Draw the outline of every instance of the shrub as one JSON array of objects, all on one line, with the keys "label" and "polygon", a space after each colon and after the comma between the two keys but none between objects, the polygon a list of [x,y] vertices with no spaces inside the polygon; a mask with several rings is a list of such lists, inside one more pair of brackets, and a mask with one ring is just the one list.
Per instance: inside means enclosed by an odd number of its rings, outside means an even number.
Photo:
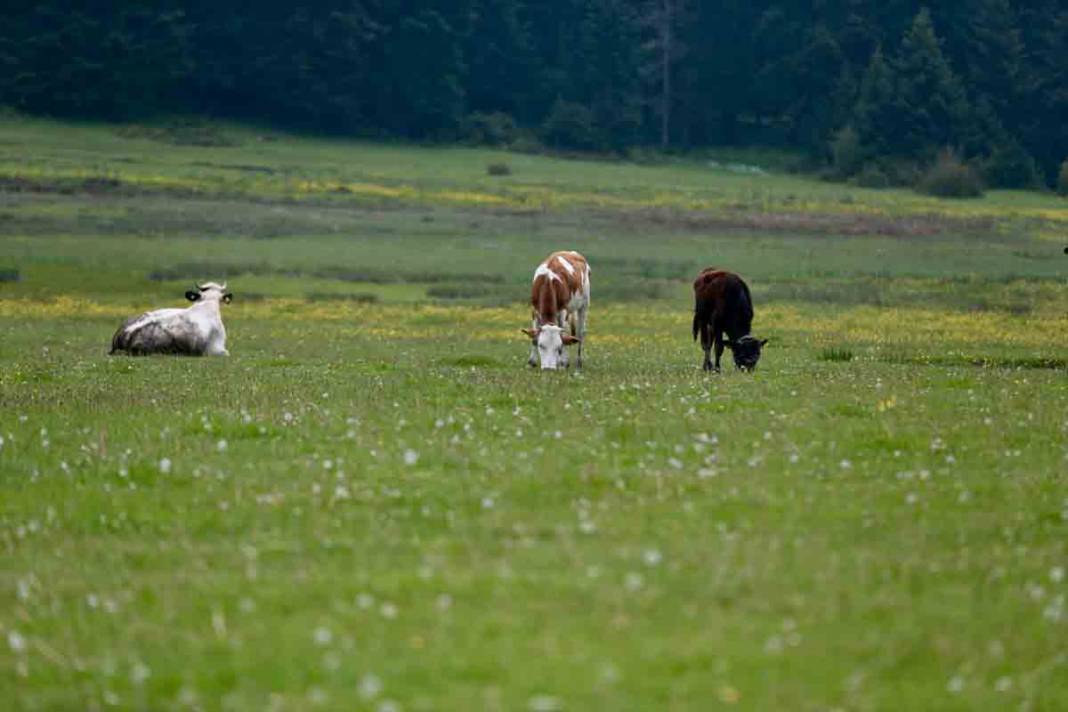
[{"label": "shrub", "polygon": [[863,169],[854,177],[853,182],[860,187],[880,189],[891,187],[892,183],[890,178],[882,168],[875,164],[869,163],[864,165]]},{"label": "shrub", "polygon": [[181,118],[171,120],[159,125],[144,125],[136,124],[124,126],[115,130],[116,134],[124,138],[137,139],[145,139],[178,146],[217,147],[231,147],[239,145],[239,141],[216,126],[195,118]]},{"label": "shrub", "polygon": [[380,300],[378,295],[370,292],[344,293],[314,292],[310,292],[305,295],[306,301],[313,302],[346,301],[365,304],[376,303]]},{"label": "shrub", "polygon": [[1039,170],[1034,160],[1020,144],[1014,141],[1006,145],[997,146],[983,165],[983,176],[987,184],[992,187],[1003,188],[1028,189],[1037,187],[1041,182]]},{"label": "shrub", "polygon": [[892,186],[914,186],[922,179],[924,172],[918,164],[912,159],[898,157],[885,159],[879,162],[879,167],[887,176]]},{"label": "shrub", "polygon": [[592,150],[598,148],[600,144],[592,111],[584,105],[557,99],[552,109],[542,125],[542,136],[547,143],[555,148],[586,150]]},{"label": "shrub", "polygon": [[821,360],[831,362],[847,362],[852,361],[855,357],[851,349],[839,347],[830,347],[822,350],[817,357]]},{"label": "shrub", "polygon": [[864,160],[864,153],[859,136],[852,126],[847,126],[835,133],[830,143],[830,149],[834,174],[839,178],[843,179],[854,175],[861,170]]},{"label": "shrub", "polygon": [[505,112],[494,112],[490,113],[476,112],[471,114],[465,119],[463,132],[467,141],[480,145],[502,146],[510,144],[520,137],[520,131],[513,117]]},{"label": "shrub", "polygon": [[0,267],[0,282],[16,282],[20,280],[20,272],[18,268],[6,268]]},{"label": "shrub", "polygon": [[1059,195],[1068,196],[1068,157],[1061,163],[1057,184],[1057,191]]},{"label": "shrub", "polygon": [[917,191],[929,195],[948,198],[959,198],[980,197],[983,192],[982,184],[979,177],[971,167],[964,163],[951,151],[943,152],[936,162],[923,176],[916,185]]},{"label": "shrub", "polygon": [[512,171],[509,165],[505,163],[491,163],[487,165],[487,174],[491,176],[504,176],[511,175]]},{"label": "shrub", "polygon": [[476,282],[467,283],[449,283],[434,285],[428,288],[426,292],[428,297],[440,299],[467,299],[484,297],[493,294],[496,290],[492,286]]},{"label": "shrub", "polygon": [[521,153],[536,154],[544,152],[544,147],[537,137],[528,132],[522,132],[515,140],[510,143],[509,148],[512,151]]}]

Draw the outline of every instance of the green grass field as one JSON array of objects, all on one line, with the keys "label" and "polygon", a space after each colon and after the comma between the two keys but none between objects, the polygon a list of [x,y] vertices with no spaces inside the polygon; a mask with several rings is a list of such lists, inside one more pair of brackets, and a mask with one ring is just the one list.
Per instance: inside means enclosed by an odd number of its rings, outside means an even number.
[{"label": "green grass field", "polygon": [[[6,118],[0,132],[0,697],[13,709],[705,710],[1062,709],[1068,707],[1068,263],[1068,203],[1041,193],[992,193],[977,201],[941,202],[902,191],[870,191],[782,174],[739,174],[697,159],[647,166],[452,149],[313,140],[223,126],[221,147],[179,146],[144,128],[70,125]],[[543,373],[525,368],[528,277],[546,252],[578,248],[592,262],[593,298],[585,372]],[[236,301],[225,310],[230,359],[106,357],[120,319],[150,307],[177,306],[192,279],[228,279]],[[758,306],[753,331],[772,340],[756,374],[704,375],[689,330],[692,276],[710,263],[736,269],[749,280]],[[492,162],[508,163],[511,176],[487,176]]]}]

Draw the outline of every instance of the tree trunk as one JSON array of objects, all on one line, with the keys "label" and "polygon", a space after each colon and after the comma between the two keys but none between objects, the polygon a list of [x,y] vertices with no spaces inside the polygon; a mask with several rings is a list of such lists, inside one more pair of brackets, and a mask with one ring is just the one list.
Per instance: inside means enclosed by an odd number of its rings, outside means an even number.
[{"label": "tree trunk", "polygon": [[661,81],[662,85],[661,98],[661,148],[666,149],[670,142],[671,88],[671,61],[673,53],[673,38],[674,4],[673,0],[662,0],[661,31]]}]

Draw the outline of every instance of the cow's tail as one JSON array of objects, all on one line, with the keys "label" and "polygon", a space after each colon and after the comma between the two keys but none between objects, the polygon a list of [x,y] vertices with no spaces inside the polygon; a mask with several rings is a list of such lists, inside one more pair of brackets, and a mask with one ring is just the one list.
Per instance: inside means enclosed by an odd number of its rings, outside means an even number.
[{"label": "cow's tail", "polygon": [[709,312],[708,306],[703,303],[703,300],[699,300],[695,306],[694,314],[692,324],[692,336],[695,341],[701,336],[701,344],[709,343],[709,333],[711,326],[712,316]]},{"label": "cow's tail", "polygon": [[137,329],[131,327],[142,317],[134,317],[126,320],[121,324],[112,337],[109,355],[113,355],[117,353],[130,353],[134,343],[134,339]]},{"label": "cow's tail", "polygon": [[124,323],[115,333],[111,341],[111,348],[107,355],[113,355],[121,351],[125,351],[127,346],[125,336],[126,325]]}]

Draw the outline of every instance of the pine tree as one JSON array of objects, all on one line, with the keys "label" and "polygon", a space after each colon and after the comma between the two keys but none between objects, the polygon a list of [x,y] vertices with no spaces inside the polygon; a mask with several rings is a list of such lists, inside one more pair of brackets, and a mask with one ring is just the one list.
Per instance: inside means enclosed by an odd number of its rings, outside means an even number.
[{"label": "pine tree", "polygon": [[446,19],[436,10],[426,9],[416,13],[407,14],[396,23],[386,41],[387,73],[388,86],[383,87],[384,99],[379,121],[391,123],[394,131],[404,136],[414,138],[439,135],[457,127],[462,118],[464,94],[461,82],[463,63],[458,38]]},{"label": "pine tree", "polygon": [[1010,127],[1018,124],[1019,97],[1025,80],[1022,76],[1025,62],[1024,47],[1013,9],[1008,0],[975,0],[978,4],[965,28],[965,50],[960,58],[962,73],[975,97],[984,97],[1003,125]]},{"label": "pine tree", "polygon": [[581,54],[576,74],[581,78],[582,101],[590,109],[602,145],[618,150],[635,143],[640,139],[643,97],[640,76],[641,57],[640,26],[631,0],[589,0],[581,28]]},{"label": "pine tree", "polygon": [[865,153],[871,155],[889,155],[896,152],[895,148],[901,137],[896,100],[895,80],[889,64],[885,59],[881,46],[877,46],[872,55],[862,81],[858,99],[853,111],[853,122],[861,145]]},{"label": "pine tree", "polygon": [[644,21],[650,32],[651,39],[646,45],[651,61],[646,70],[657,95],[655,102],[659,125],[659,145],[665,149],[672,143],[673,110],[677,99],[676,80],[677,64],[687,48],[680,37],[682,24],[688,13],[688,0],[651,0],[647,5]]},{"label": "pine tree", "polygon": [[771,105],[761,107],[761,79],[756,78],[763,64],[759,61],[760,50],[754,36],[762,14],[761,5],[743,0],[722,0],[718,2],[693,3],[687,19],[680,27],[680,37],[687,51],[679,64],[677,87],[678,111],[673,123],[679,125],[681,136],[689,143],[736,144],[753,140],[744,134],[743,119],[774,114],[777,108]]},{"label": "pine tree", "polygon": [[469,110],[479,112],[503,112],[522,120],[533,120],[537,115],[531,106],[531,89],[535,60],[533,56],[528,26],[524,19],[524,3],[520,0],[476,0],[472,7],[471,20],[464,41],[464,57],[466,66],[465,85]]},{"label": "pine tree", "polygon": [[1055,186],[1060,165],[1068,156],[1068,95],[1068,11],[1059,0],[1035,0],[1024,14],[1021,22],[1029,59],[1028,80],[1022,101],[1025,116],[1019,134],[1024,145],[1039,162],[1047,182]]},{"label": "pine tree", "polygon": [[976,124],[962,85],[943,54],[928,9],[920,10],[903,39],[893,65],[897,133],[895,144],[886,147],[890,153],[929,160],[942,148],[971,146],[975,143]]}]

